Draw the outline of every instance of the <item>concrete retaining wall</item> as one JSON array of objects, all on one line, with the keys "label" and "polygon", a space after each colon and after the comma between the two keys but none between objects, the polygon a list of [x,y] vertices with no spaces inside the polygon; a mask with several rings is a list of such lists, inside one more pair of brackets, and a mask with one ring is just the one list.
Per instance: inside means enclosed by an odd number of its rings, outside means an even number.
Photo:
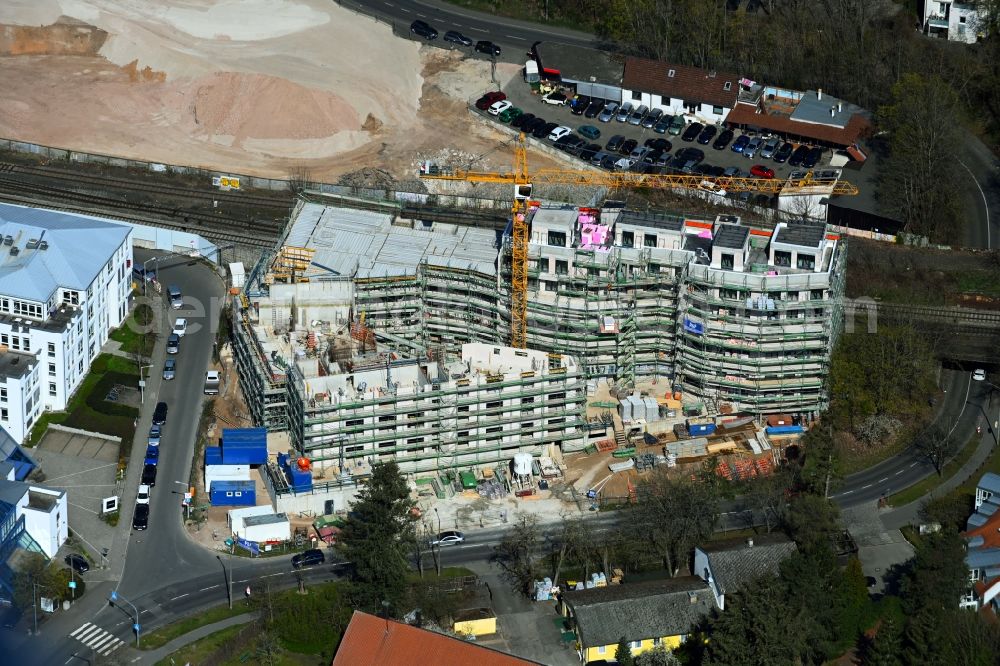
[{"label": "concrete retaining wall", "polygon": [[100,433],[82,430],[53,423],[48,425],[48,429],[79,435],[106,440],[121,444],[121,438]]}]

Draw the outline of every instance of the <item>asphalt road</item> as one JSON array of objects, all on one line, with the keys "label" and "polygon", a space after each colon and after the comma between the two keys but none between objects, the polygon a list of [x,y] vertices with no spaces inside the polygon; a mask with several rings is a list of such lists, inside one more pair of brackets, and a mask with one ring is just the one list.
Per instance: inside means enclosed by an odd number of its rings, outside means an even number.
[{"label": "asphalt road", "polygon": [[1000,247],[1000,161],[977,137],[969,136],[966,140],[963,153],[960,157],[960,178],[966,182],[967,186],[963,188],[961,199],[963,210],[976,213],[967,217],[964,242],[967,247],[972,247],[992,249]]}]

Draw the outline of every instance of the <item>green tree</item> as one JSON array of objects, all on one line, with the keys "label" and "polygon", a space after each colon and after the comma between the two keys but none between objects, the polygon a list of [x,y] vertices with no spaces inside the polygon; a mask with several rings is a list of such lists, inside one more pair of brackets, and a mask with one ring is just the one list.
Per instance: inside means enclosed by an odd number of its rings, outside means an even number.
[{"label": "green tree", "polygon": [[859,558],[852,557],[843,571],[838,571],[833,578],[831,605],[834,613],[835,641],[846,647],[854,643],[867,627],[864,626],[870,614],[871,601],[867,588],[866,579]]},{"label": "green tree", "polygon": [[825,498],[835,488],[842,477],[841,466],[841,455],[833,439],[833,428],[830,419],[822,417],[819,425],[812,428],[802,437],[801,444],[803,455],[801,465],[797,470],[799,483],[806,492]]},{"label": "green tree", "polygon": [[860,658],[862,666],[902,666],[901,658],[902,650],[900,631],[892,619],[888,618],[880,623],[871,635],[864,638],[861,645]]},{"label": "green tree", "polygon": [[960,215],[958,194],[960,190],[959,178],[961,167],[955,149],[963,140],[961,128],[962,106],[954,90],[940,76],[906,73],[892,88],[891,102],[879,109],[879,125],[890,135],[890,155],[883,165],[878,186],[878,198],[888,210],[902,219],[907,230],[941,242],[951,239]]},{"label": "green tree", "polygon": [[399,614],[399,604],[405,593],[407,574],[409,570],[407,557],[415,536],[412,510],[414,503],[410,500],[408,487],[396,463],[382,463],[374,466],[369,480],[360,490],[351,507],[351,513],[341,533],[338,547],[347,561],[353,563],[353,597],[358,607],[372,613],[383,613],[383,602],[388,602],[391,614]]},{"label": "green tree", "polygon": [[648,650],[637,656],[634,660],[635,666],[680,666],[680,661],[675,654],[664,646],[660,645]]},{"label": "green tree", "polygon": [[957,608],[959,599],[969,586],[969,572],[965,562],[964,541],[957,531],[950,529],[943,529],[936,533],[927,535],[916,544],[914,558],[908,571],[901,581],[904,608],[910,616],[927,610],[941,611]]},{"label": "green tree", "polygon": [[628,642],[623,636],[618,642],[615,653],[615,660],[619,666],[634,666],[634,659]]}]

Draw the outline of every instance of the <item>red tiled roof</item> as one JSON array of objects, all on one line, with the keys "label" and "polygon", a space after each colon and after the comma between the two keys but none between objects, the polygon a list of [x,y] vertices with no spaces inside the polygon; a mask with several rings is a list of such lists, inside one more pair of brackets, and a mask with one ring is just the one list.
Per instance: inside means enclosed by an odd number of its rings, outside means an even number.
[{"label": "red tiled roof", "polygon": [[359,611],[355,611],[334,657],[332,666],[411,666],[415,664],[431,664],[438,666],[538,666],[538,662],[530,661],[458,639],[390,620],[386,620]]},{"label": "red tiled roof", "polygon": [[[627,57],[625,65],[622,87],[627,89],[658,94],[662,96],[694,102],[705,103],[732,109],[736,103],[739,86],[739,77],[732,72],[712,71],[693,67],[671,64],[661,61],[632,57]],[[725,83],[729,83],[729,90],[725,89]],[[672,69],[674,76],[668,76]]]},{"label": "red tiled roof", "polygon": [[747,104],[739,104],[727,115],[725,122],[729,125],[749,125],[776,132],[789,134],[843,146],[854,144],[863,133],[871,127],[870,121],[862,114],[855,114],[843,128],[826,125],[796,121],[784,116],[757,113],[758,107]]},{"label": "red tiled roof", "polygon": [[968,530],[963,534],[968,537],[981,536],[985,542],[977,548],[1000,548],[1000,510],[988,518],[984,524],[971,530]]}]

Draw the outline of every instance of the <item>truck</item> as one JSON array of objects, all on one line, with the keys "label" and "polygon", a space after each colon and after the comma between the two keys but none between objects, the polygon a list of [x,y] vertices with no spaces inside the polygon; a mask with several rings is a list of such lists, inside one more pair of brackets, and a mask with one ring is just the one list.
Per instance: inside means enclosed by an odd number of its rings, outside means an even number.
[{"label": "truck", "polygon": [[530,84],[539,83],[540,80],[538,64],[535,60],[528,60],[525,65],[524,72],[526,82]]},{"label": "truck", "polygon": [[220,372],[212,370],[214,371],[207,371],[204,388],[204,395],[218,395],[220,386]]}]

